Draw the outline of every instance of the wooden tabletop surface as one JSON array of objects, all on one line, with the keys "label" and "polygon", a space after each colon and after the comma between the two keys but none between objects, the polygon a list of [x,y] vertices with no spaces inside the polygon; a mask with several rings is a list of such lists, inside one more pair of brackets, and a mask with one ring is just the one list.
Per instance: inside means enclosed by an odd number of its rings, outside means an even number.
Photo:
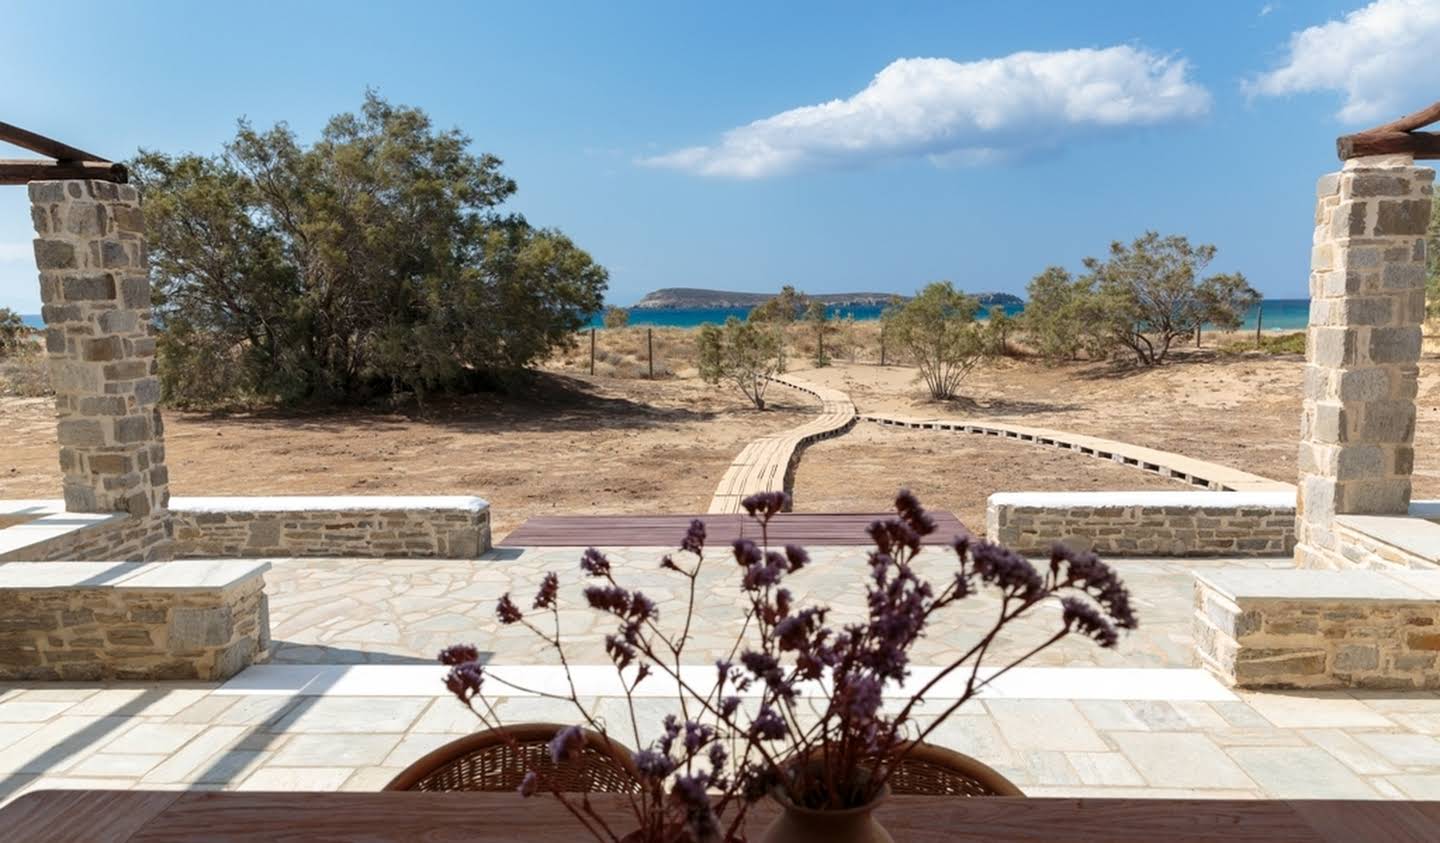
[{"label": "wooden tabletop surface", "polygon": [[[222,843],[298,843],[352,841],[410,843],[528,841],[555,843],[587,839],[570,815],[550,796],[525,800],[511,793],[374,793],[110,791],[36,791],[0,809],[0,840],[30,843],[176,843],[183,840]],[[937,843],[941,841],[1137,841],[1243,843],[1433,841],[1440,839],[1440,802],[1304,800],[1280,801],[1028,798],[972,798],[897,796],[886,801],[877,814],[898,843]],[[624,833],[624,797],[597,795],[591,798],[605,814],[617,816],[616,830]],[[756,806],[748,827],[754,837],[774,815],[775,807],[767,801]]]}]

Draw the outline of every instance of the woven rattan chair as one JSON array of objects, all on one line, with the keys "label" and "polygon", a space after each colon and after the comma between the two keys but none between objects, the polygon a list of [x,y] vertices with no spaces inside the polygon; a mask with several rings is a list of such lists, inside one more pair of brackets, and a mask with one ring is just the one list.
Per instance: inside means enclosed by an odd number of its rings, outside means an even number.
[{"label": "woven rattan chair", "polygon": [[1019,788],[995,770],[973,758],[936,745],[922,743],[912,747],[890,778],[889,785],[893,794],[934,795],[966,797],[991,796],[1025,796]]},{"label": "woven rattan chair", "polygon": [[518,788],[527,771],[536,770],[542,778],[545,787],[567,792],[633,792],[639,789],[639,780],[630,749],[593,731],[585,731],[586,744],[578,759],[557,765],[551,761],[548,743],[565,726],[535,723],[507,726],[470,735],[442,746],[413,763],[386,786],[385,790],[452,791],[512,791]]}]

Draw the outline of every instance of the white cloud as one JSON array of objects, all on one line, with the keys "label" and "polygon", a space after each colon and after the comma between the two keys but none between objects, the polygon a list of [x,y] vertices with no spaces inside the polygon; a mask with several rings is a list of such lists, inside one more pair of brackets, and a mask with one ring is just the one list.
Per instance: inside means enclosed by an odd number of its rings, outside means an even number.
[{"label": "white cloud", "polygon": [[1273,4],[1264,4],[1259,12],[1259,17],[1265,17],[1271,14],[1274,10]]},{"label": "white cloud", "polygon": [[1440,34],[1440,0],[1378,0],[1341,18],[1291,34],[1288,57],[1280,67],[1245,84],[1249,92],[1268,96],[1329,90],[1344,92],[1345,101],[1337,116],[1346,123],[1384,122],[1431,103],[1440,91],[1440,66],[1436,60]]},{"label": "white cloud", "polygon": [[730,178],[760,178],[809,167],[861,163],[876,159],[926,155],[938,164],[986,163],[1027,154],[1094,131],[1165,123],[1204,115],[1210,106],[1210,93],[1187,78],[1187,62],[1129,45],[1108,48],[1016,53],[1001,58],[967,62],[928,58],[898,59],[879,72],[865,89],[848,98],[794,109],[727,131],[715,145],[691,147],[640,160],[644,164]]}]

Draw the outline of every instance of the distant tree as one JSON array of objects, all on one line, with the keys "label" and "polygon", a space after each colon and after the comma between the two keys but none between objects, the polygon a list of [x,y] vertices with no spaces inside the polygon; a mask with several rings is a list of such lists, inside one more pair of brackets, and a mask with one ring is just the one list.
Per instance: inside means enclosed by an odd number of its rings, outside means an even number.
[{"label": "distant tree", "polygon": [[[161,324],[161,373],[168,397],[185,402],[184,387],[205,381],[207,365],[227,367],[225,391],[281,401],[347,400],[439,389],[465,390],[511,379],[567,344],[602,301],[607,272],[565,236],[496,210],[516,189],[494,156],[471,154],[468,139],[457,130],[436,131],[423,110],[393,105],[369,92],[359,112],[333,116],[315,143],[305,147],[284,123],[262,132],[241,121],[236,135],[219,156],[171,155],[142,151],[130,168],[144,194],[156,315]],[[179,364],[201,367],[199,372],[177,373]]]},{"label": "distant tree", "polygon": [[603,326],[608,329],[622,328],[628,326],[630,313],[628,309],[613,306],[606,309],[603,315]]},{"label": "distant tree", "polygon": [[1131,350],[1140,364],[1149,366],[1162,364],[1176,339],[1192,335],[1198,327],[1207,322],[1220,326],[1238,326],[1246,311],[1261,298],[1240,273],[1199,278],[1216,253],[1214,245],[1192,246],[1186,237],[1174,235],[1164,237],[1149,231],[1128,245],[1113,241],[1107,259],[1086,258],[1089,277],[1082,280],[1081,290],[1089,291],[1079,316],[1104,344]]},{"label": "distant tree", "polygon": [[1427,260],[1428,265],[1426,286],[1427,318],[1440,318],[1440,193],[1432,198],[1432,209],[1430,221],[1426,236]]},{"label": "distant tree", "polygon": [[772,322],[784,325],[792,324],[802,318],[807,311],[810,301],[808,296],[789,285],[784,285],[779,294],[752,308],[748,316],[751,321],[762,322]]},{"label": "distant tree", "polygon": [[780,371],[781,333],[773,326],[748,320],[744,321],[732,316],[728,318],[723,328],[709,323],[702,325],[697,338],[699,372],[702,379],[711,384],[729,383],[738,389],[760,410],[766,409],[765,394],[772,376]]},{"label": "distant tree", "polygon": [[824,367],[830,365],[830,359],[826,349],[826,337],[833,329],[830,324],[829,315],[824,304],[817,300],[811,300],[805,315],[806,322],[814,335],[817,347],[813,362],[816,367]]},{"label": "distant tree", "polygon": [[1032,279],[1027,286],[1026,305],[1019,319],[1030,343],[1045,361],[1053,362],[1074,359],[1084,343],[1083,323],[1079,318],[1079,312],[1089,292],[1062,267],[1050,266]]},{"label": "distant tree", "polygon": [[977,300],[955,289],[950,281],[931,283],[913,298],[886,311],[887,334],[915,363],[933,399],[942,400],[955,397],[960,383],[991,350],[982,327],[976,322]]},{"label": "distant tree", "polygon": [[21,351],[30,331],[19,314],[8,308],[0,307],[0,356],[5,356]]},{"label": "distant tree", "polygon": [[1013,327],[1015,321],[1005,310],[1002,305],[993,305],[988,309],[985,327],[988,343],[992,354],[1001,355],[1006,354],[1009,334]]}]

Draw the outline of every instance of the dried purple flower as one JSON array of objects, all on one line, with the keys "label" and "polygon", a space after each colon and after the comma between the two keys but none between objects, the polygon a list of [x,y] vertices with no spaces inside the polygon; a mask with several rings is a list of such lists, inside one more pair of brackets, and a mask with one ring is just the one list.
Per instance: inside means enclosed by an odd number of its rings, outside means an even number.
[{"label": "dried purple flower", "polygon": [[496,615],[500,622],[507,625],[515,623],[523,619],[523,615],[521,611],[513,602],[508,592],[499,599],[496,608]]},{"label": "dried purple flower", "polygon": [[444,679],[445,687],[462,702],[468,704],[479,692],[484,680],[483,668],[475,660],[452,666]]},{"label": "dried purple flower", "polygon": [[554,606],[558,592],[559,581],[557,573],[549,572],[544,575],[540,588],[537,593],[532,606],[535,609],[547,609]]},{"label": "dried purple flower", "polygon": [[606,651],[617,668],[622,670],[629,666],[637,656],[637,650],[622,637],[608,634],[604,639]]},{"label": "dried purple flower", "polygon": [[978,541],[972,546],[971,553],[976,572],[985,582],[994,584],[1005,590],[1025,599],[1036,598],[1043,590],[1043,580],[1028,560],[1001,545],[985,541]]},{"label": "dried purple flower", "polygon": [[843,701],[842,712],[849,725],[862,725],[874,720],[882,701],[882,684],[872,676],[860,675],[850,679],[843,689],[837,689]]},{"label": "dried purple flower", "polygon": [[763,557],[760,549],[754,542],[747,539],[736,539],[732,544],[733,555],[740,566],[749,566],[759,563]]},{"label": "dried purple flower", "polygon": [[584,733],[580,725],[571,725],[560,730],[550,742],[549,748],[552,761],[557,764],[578,757],[586,742]]},{"label": "dried purple flower", "polygon": [[692,721],[686,721],[684,728],[684,745],[687,753],[694,755],[714,738],[714,729],[710,726]]},{"label": "dried purple flower", "polygon": [[954,536],[951,542],[951,547],[961,559],[963,561],[971,544],[975,541],[974,535],[962,527],[962,530]]},{"label": "dried purple flower", "polygon": [[673,782],[671,794],[672,799],[684,809],[686,820],[692,839],[703,840],[714,838],[720,829],[712,807],[708,791],[710,779],[704,772],[691,775],[676,776]]},{"label": "dried purple flower", "polygon": [[785,567],[783,557],[780,557],[780,565],[772,561],[754,563],[747,566],[742,577],[742,588],[748,591],[756,591],[774,585],[780,581]]},{"label": "dried purple flower", "polygon": [[782,491],[769,491],[752,494],[741,501],[742,506],[751,517],[767,523],[775,515],[790,508],[790,496]]},{"label": "dried purple flower", "polygon": [[679,572],[682,571],[670,555],[667,554],[662,557],[659,567],[663,570],[671,570]]},{"label": "dried purple flower", "polygon": [[438,655],[438,661],[443,665],[458,665],[479,660],[479,650],[473,645],[456,644],[442,650]]},{"label": "dried purple flower", "polygon": [[792,544],[787,544],[784,549],[786,558],[789,565],[788,571],[792,573],[797,571],[809,564],[810,558],[808,552],[802,547]]},{"label": "dried purple flower", "polygon": [[583,590],[583,595],[592,608],[603,610],[621,616],[628,614],[630,606],[630,593],[621,587],[615,586],[588,586]]},{"label": "dried purple flower", "polygon": [[706,528],[704,522],[698,519],[693,519],[680,546],[681,550],[700,555],[703,551],[706,535]]},{"label": "dried purple flower", "polygon": [[778,682],[781,677],[778,661],[775,656],[765,652],[747,650],[742,653],[740,658],[743,665],[757,678],[764,679],[768,682],[773,680]]},{"label": "dried purple flower", "polygon": [[897,495],[895,502],[895,507],[901,518],[914,532],[923,537],[934,532],[936,528],[936,524],[934,520],[924,509],[917,498],[907,489],[902,489]]},{"label": "dried purple flower", "polygon": [[721,700],[719,709],[722,716],[727,719],[731,717],[738,708],[742,700],[737,696],[727,696]]},{"label": "dried purple flower", "polygon": [[752,738],[760,740],[776,740],[783,739],[788,733],[788,729],[782,717],[770,706],[766,705],[761,707],[750,725],[749,732]]},{"label": "dried purple flower", "polygon": [[1113,648],[1118,641],[1118,633],[1114,627],[1095,606],[1081,599],[1067,596],[1061,599],[1062,609],[1062,618],[1067,631],[1074,630],[1094,640],[1103,648]]},{"label": "dried purple flower", "polygon": [[728,758],[728,754],[723,743],[717,741],[711,744],[708,751],[708,759],[711,765],[713,773],[717,775],[724,768]]},{"label": "dried purple flower", "polygon": [[641,774],[656,779],[663,779],[676,769],[675,762],[667,755],[652,749],[647,749],[634,753],[635,765]]},{"label": "dried purple flower", "polygon": [[521,783],[516,790],[522,797],[529,797],[534,795],[538,788],[538,775],[533,771],[528,771],[523,778]]},{"label": "dried purple flower", "polygon": [[582,553],[580,564],[582,571],[591,576],[600,577],[608,576],[611,571],[611,566],[607,557],[596,548],[590,547]]}]

